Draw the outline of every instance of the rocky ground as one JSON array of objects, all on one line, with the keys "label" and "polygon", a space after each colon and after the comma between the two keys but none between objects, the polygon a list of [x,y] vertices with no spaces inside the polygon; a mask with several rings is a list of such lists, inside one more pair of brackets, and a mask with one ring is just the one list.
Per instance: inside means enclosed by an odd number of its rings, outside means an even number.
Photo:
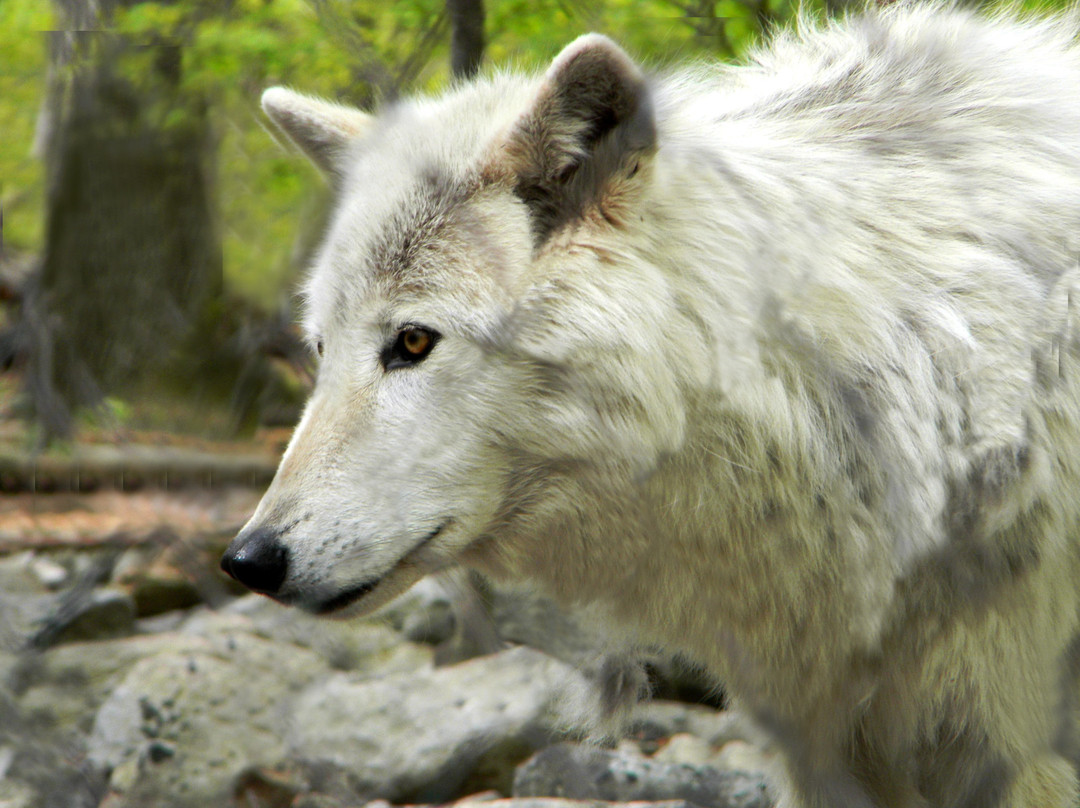
[{"label": "rocky ground", "polygon": [[583,742],[578,709],[588,694],[590,665],[600,664],[598,638],[535,596],[494,590],[463,575],[427,580],[376,617],[345,623],[319,620],[238,590],[217,571],[217,557],[258,498],[253,489],[226,489],[0,495],[0,808],[211,808],[345,808],[410,804],[552,808],[647,801],[671,807],[762,808],[772,805],[760,773],[769,761],[749,743],[738,719],[724,711],[670,697],[698,698],[704,693],[692,673],[669,661],[652,660],[655,699],[639,708],[625,739],[607,746]]}]

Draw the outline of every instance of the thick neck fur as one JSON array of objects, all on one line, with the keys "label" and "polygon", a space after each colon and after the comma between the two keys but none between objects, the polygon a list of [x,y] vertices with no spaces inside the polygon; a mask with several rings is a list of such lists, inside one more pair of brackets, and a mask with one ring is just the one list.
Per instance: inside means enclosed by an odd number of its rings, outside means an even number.
[{"label": "thick neck fur", "polygon": [[[1038,497],[1041,448],[1031,446],[1030,387],[1004,380],[1002,368],[1025,366],[1047,338],[1040,321],[1074,221],[1027,173],[1044,170],[1025,161],[997,160],[1016,174],[979,189],[978,204],[995,212],[1000,232],[980,243],[957,237],[961,214],[940,200],[955,198],[955,177],[934,168],[935,154],[896,154],[878,147],[872,126],[895,126],[900,112],[945,78],[936,74],[904,84],[913,98],[882,99],[877,107],[854,94],[850,114],[867,118],[858,139],[832,121],[846,102],[828,85],[760,91],[777,77],[751,67],[713,80],[679,76],[655,86],[659,150],[632,183],[612,190],[604,214],[569,227],[547,246],[549,263],[572,294],[602,297],[613,329],[625,333],[607,351],[617,364],[621,350],[671,380],[665,413],[636,401],[638,432],[651,436],[651,456],[616,460],[599,473],[588,457],[518,466],[493,544],[498,566],[515,577],[535,578],[566,601],[597,600],[653,644],[679,637],[679,648],[763,703],[828,687],[828,672],[843,660],[876,658],[887,628],[903,618],[902,582],[917,560],[1008,516],[980,499],[979,481],[987,476],[1029,485],[1028,503]],[[1044,225],[1041,259],[1018,263],[1010,221],[1036,208]],[[977,166],[987,153],[1014,146],[963,133],[948,132],[952,160]],[[836,83],[859,79],[844,67],[843,42],[822,40],[837,51]],[[929,266],[920,256],[967,250],[970,254]],[[870,224],[858,211],[885,205],[893,213]],[[997,85],[968,88],[993,108]],[[877,162],[875,171],[851,175],[854,157]],[[804,90],[802,114],[776,115]],[[1026,118],[1030,111],[999,109],[999,115]],[[614,514],[601,525],[590,520],[595,513]],[[654,559],[673,555],[680,563],[658,565]],[[948,32],[920,31],[927,42]],[[628,399],[641,392],[630,377]],[[980,512],[965,522],[964,507]]]}]

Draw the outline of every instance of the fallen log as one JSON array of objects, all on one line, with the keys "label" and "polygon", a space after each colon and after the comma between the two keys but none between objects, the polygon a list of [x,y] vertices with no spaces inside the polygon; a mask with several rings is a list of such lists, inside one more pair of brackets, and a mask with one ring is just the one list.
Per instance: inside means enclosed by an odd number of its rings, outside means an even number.
[{"label": "fallen log", "polygon": [[11,447],[0,446],[0,493],[31,492],[88,492],[100,490],[136,491],[146,488],[166,490],[189,488],[215,488],[227,486],[261,487],[267,485],[274,475],[276,459],[263,455],[249,454],[218,454],[185,448],[136,445],[79,445],[64,453],[54,451],[36,455]]}]

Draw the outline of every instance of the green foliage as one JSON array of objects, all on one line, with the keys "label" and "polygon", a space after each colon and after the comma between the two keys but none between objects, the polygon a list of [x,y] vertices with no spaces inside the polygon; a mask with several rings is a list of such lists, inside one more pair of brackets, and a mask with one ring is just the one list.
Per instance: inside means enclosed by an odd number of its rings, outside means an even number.
[{"label": "green foliage", "polygon": [[103,399],[99,407],[91,408],[84,408],[78,412],[77,417],[81,426],[93,428],[105,427],[110,428],[119,428],[128,425],[132,420],[134,409],[131,404],[121,398],[109,396]]},{"label": "green foliage", "polygon": [[43,221],[42,217],[44,174],[42,164],[32,153],[37,118],[45,85],[47,57],[46,32],[54,27],[48,4],[35,0],[4,0],[0,5],[0,153],[0,208],[3,212],[3,239],[7,246],[22,249],[37,249],[43,240]]},{"label": "green foliage", "polygon": [[136,41],[164,40],[178,44],[182,51],[181,82],[186,95],[208,101],[218,142],[218,179],[226,287],[269,308],[277,305],[293,274],[293,243],[300,224],[319,191],[321,179],[266,131],[257,102],[264,87],[280,83],[295,85],[315,93],[337,97],[339,88],[349,85],[350,56],[326,34],[312,8],[300,0],[236,0],[228,5],[209,0],[192,0],[169,4],[146,2],[132,5],[115,15],[114,30]]},{"label": "green foliage", "polygon": [[311,168],[269,130],[257,105],[262,89],[279,83],[312,93],[365,105],[400,88],[433,88],[446,81],[445,35],[425,46],[424,32],[435,29],[443,14],[439,0],[408,0],[389,7],[377,0],[338,3],[331,0],[234,0],[226,5],[212,0],[185,0],[171,3],[139,2],[115,14],[113,30],[137,41],[173,41],[183,49],[182,80],[186,93],[209,100],[219,142],[219,183],[225,274],[228,288],[269,308],[278,306],[296,273],[298,233],[310,232],[320,219],[323,182]]},{"label": "green foliage", "polygon": [[[599,31],[614,38],[635,55],[654,65],[702,57],[735,58],[760,39],[763,32],[792,19],[797,5],[797,0],[537,0],[510,0],[489,5],[487,28],[490,39],[489,60],[499,65],[509,61],[525,66],[541,66],[574,36],[590,31]],[[805,0],[801,6],[809,11],[824,10],[823,0]]]}]

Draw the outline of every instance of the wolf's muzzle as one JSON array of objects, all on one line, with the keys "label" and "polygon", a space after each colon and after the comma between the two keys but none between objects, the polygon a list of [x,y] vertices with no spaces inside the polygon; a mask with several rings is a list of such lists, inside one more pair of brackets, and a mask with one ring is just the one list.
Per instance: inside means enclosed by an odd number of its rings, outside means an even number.
[{"label": "wolf's muzzle", "polygon": [[288,550],[278,542],[278,531],[262,528],[247,535],[241,534],[235,539],[222,557],[221,568],[232,577],[256,592],[272,595],[278,591],[286,577],[288,568]]}]

